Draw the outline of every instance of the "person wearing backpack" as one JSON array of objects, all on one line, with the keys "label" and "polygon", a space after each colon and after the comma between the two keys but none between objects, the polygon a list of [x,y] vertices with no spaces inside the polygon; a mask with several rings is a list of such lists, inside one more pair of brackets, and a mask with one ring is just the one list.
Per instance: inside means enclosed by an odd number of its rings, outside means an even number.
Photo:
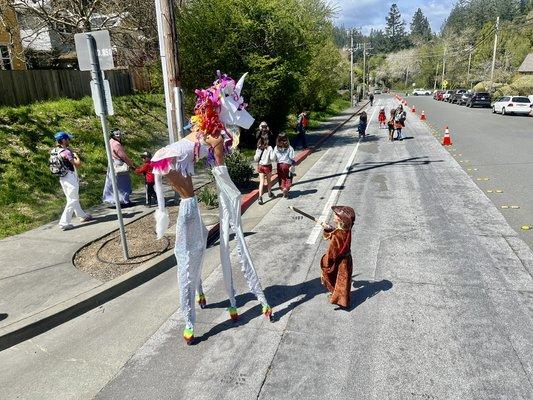
[{"label": "person wearing backpack", "polygon": [[294,149],[301,145],[303,149],[307,148],[307,143],[306,136],[307,130],[309,123],[309,112],[304,111],[298,115],[297,119],[296,128],[297,136],[294,143]]},{"label": "person wearing backpack", "polygon": [[56,133],[54,137],[58,145],[50,152],[49,166],[50,170],[54,175],[59,176],[60,183],[67,200],[66,205],[59,221],[59,226],[63,231],[73,229],[72,220],[73,213],[84,222],[92,220],[92,216],[84,211],[81,207],[79,200],[79,182],[76,170],[81,164],[81,161],[76,153],[71,150],[69,146],[72,135],[62,131]]}]

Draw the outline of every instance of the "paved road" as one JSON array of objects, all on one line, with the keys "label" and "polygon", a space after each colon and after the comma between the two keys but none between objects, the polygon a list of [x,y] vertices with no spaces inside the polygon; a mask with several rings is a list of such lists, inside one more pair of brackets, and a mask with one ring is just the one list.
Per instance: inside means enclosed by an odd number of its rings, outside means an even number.
[{"label": "paved road", "polygon": [[[435,398],[456,399],[499,398],[528,399],[533,396],[532,277],[525,265],[531,266],[533,255],[491,203],[425,129],[425,125],[413,121],[406,133],[413,139],[394,143],[387,142],[383,131],[377,130],[373,113],[371,129],[379,134],[360,144],[355,138],[353,126],[334,140],[327,151],[295,187],[303,195],[291,201],[280,200],[259,223],[249,241],[269,298],[276,307],[278,322],[271,324],[258,317],[259,308],[248,294],[238,297],[244,321],[236,327],[228,323],[219,269],[207,281],[209,299],[216,302],[201,314],[198,330],[203,340],[195,348],[187,348],[180,342],[181,322],[178,314],[173,315],[137,353],[114,380],[98,394],[97,399],[129,398],[266,399],[316,398],[361,399]],[[354,233],[353,251],[356,262],[352,310],[343,312],[328,304],[319,282],[318,260],[325,247],[305,220],[293,219],[286,206],[292,203],[320,216],[331,202],[352,205],[360,215]]]},{"label": "paved road", "polygon": [[[525,116],[502,116],[498,114],[492,114],[491,110],[477,108],[473,109],[442,102],[438,102],[429,97],[424,96],[417,97],[409,96],[407,100],[410,106],[414,104],[418,112],[424,110],[428,116],[428,121],[442,132],[444,126],[449,124],[454,145],[449,149],[478,186],[488,195],[496,206],[519,206],[519,209],[515,208],[502,209],[502,212],[513,229],[517,230],[522,238],[533,248],[533,228],[529,231],[522,231],[520,226],[533,224],[533,118]],[[503,190],[503,193],[487,193],[486,190]],[[490,178],[478,182],[477,178]]]},{"label": "paved road", "polygon": [[[197,331],[203,341],[191,348],[182,343],[180,313],[165,305],[173,300],[171,271],[101,308],[101,323],[94,312],[49,332],[48,336],[0,353],[0,383],[8,399],[24,393],[24,387],[43,398],[89,398],[120,364],[126,364],[98,394],[97,399],[326,399],[529,399],[533,397],[533,278],[533,254],[499,212],[421,123],[411,118],[407,131],[408,141],[390,143],[376,125],[376,115],[371,113],[370,138],[360,144],[355,137],[355,121],[349,124],[313,157],[314,166],[298,171],[302,178],[294,188],[296,199],[270,201],[246,228],[254,227],[247,238],[267,295],[275,309],[277,320],[273,325],[262,318],[256,301],[246,294],[237,298],[242,319],[236,326],[228,322],[220,268],[216,264],[216,247],[211,249],[204,267],[210,272],[204,281],[210,307],[200,312]],[[291,203],[319,216],[333,203],[353,205],[358,215],[352,249],[355,263],[351,310],[342,311],[329,304],[319,281],[318,263],[325,246],[308,222],[289,213],[287,206]],[[35,353],[42,362],[61,367],[54,375],[28,365]],[[115,356],[132,342],[141,347],[128,362]],[[151,318],[150,327],[160,327],[142,344],[143,323]],[[60,338],[67,338],[71,351],[57,359]],[[92,346],[99,355],[105,347],[108,351],[97,359],[88,351]],[[247,293],[243,280],[238,280],[238,293]],[[161,306],[172,315],[167,319],[156,309]],[[377,101],[391,107],[394,101],[384,98]]]}]

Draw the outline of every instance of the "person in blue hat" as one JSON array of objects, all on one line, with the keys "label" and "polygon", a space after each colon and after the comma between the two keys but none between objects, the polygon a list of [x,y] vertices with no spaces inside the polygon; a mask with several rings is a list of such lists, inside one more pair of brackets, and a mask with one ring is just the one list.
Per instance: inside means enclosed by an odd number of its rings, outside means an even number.
[{"label": "person in blue hat", "polygon": [[[79,182],[76,169],[81,166],[81,161],[76,153],[73,152],[69,147],[72,136],[68,133],[60,131],[56,133],[54,137],[57,143],[57,147],[52,150],[50,160],[50,166],[53,173],[59,176],[60,183],[67,200],[66,205],[59,221],[59,227],[63,230],[68,230],[73,229],[72,220],[73,213],[84,222],[92,220],[92,216],[84,211],[81,207],[79,200]],[[52,169],[55,164],[56,168]]]}]

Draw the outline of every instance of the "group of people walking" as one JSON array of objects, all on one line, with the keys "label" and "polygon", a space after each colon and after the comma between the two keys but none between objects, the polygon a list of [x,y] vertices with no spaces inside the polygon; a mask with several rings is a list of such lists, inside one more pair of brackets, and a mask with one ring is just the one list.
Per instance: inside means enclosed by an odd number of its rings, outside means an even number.
[{"label": "group of people walking", "polygon": [[[54,175],[59,176],[59,180],[67,201],[59,222],[59,227],[64,231],[73,229],[72,218],[74,214],[83,222],[93,221],[93,217],[82,209],[79,199],[79,178],[76,170],[83,165],[78,154],[70,146],[70,141],[74,138],[71,134],[62,131],[56,133],[54,137],[57,145],[50,151],[49,166],[50,170]],[[137,167],[133,160],[128,156],[122,142],[124,135],[120,129],[113,129],[110,135],[109,144],[111,149],[112,159],[117,185],[119,201],[123,207],[133,206],[133,202],[129,199],[132,193],[132,183],[130,171],[144,175],[146,198],[146,205],[149,206],[156,203],[156,194],[154,190],[154,178],[150,161],[151,155],[148,151],[141,153],[142,164]],[[111,173],[108,169],[106,176],[102,198],[104,203],[115,205],[115,199]]]},{"label": "group of people walking", "polygon": [[286,134],[282,133],[277,136],[274,147],[272,147],[272,136],[266,122],[261,122],[256,152],[254,156],[254,161],[257,162],[257,172],[259,175],[259,191],[258,204],[264,205],[263,195],[266,187],[269,198],[275,197],[272,191],[272,175],[273,169],[272,164],[276,163],[277,174],[281,191],[283,197],[289,198],[289,193],[292,183],[292,178],[294,174],[295,158],[295,153],[294,149],[290,144],[289,140]]},{"label": "group of people walking", "polygon": [[[386,123],[387,125],[389,136],[389,141],[399,140],[403,142],[404,138],[402,131],[405,126],[406,118],[407,114],[402,105],[400,104],[398,107],[391,110],[389,118]],[[382,108],[379,115],[380,127],[385,115],[385,110],[382,106]],[[396,132],[396,137],[394,136]]]}]

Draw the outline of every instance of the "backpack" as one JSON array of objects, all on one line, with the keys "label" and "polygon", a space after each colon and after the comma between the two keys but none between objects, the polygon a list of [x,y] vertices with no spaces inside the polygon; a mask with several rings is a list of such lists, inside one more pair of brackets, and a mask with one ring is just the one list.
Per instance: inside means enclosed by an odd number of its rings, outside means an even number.
[{"label": "backpack", "polygon": [[56,147],[50,151],[49,162],[49,169],[52,174],[56,176],[62,177],[66,176],[69,171],[69,169],[60,155],[64,148]]}]

